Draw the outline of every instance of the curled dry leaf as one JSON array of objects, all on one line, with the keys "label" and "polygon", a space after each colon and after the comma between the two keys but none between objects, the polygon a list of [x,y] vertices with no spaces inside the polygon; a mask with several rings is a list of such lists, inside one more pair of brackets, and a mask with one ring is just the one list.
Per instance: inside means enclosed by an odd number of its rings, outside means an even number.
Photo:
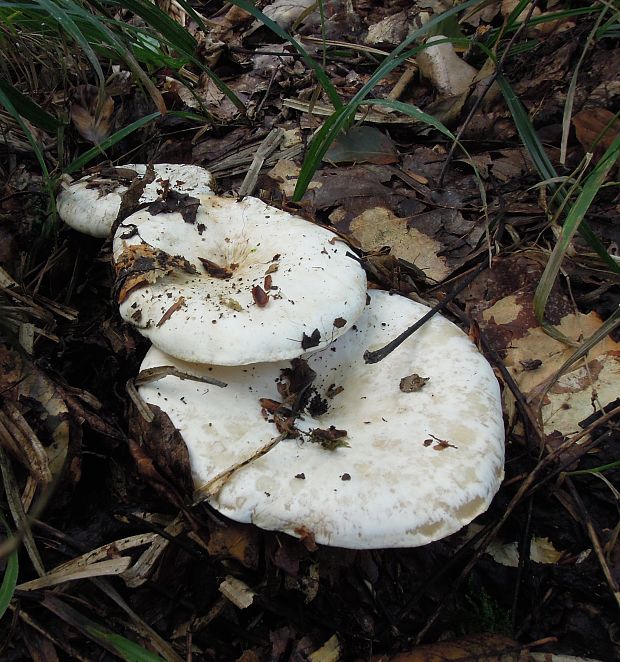
[{"label": "curled dry leaf", "polygon": [[[30,361],[6,346],[0,344],[0,389],[4,402],[0,411],[0,443],[19,461],[24,465],[35,479],[42,483],[48,483],[61,473],[66,463],[72,438],[69,412],[61,390],[40,370]],[[79,474],[79,468],[75,466],[75,475]]]},{"label": "curled dry leaf", "polygon": [[79,134],[86,140],[95,144],[99,144],[110,134],[112,127],[112,117],[114,110],[114,101],[109,95],[105,94],[101,97],[101,102],[98,88],[91,85],[81,85],[76,88],[73,102],[70,111],[70,117]]},{"label": "curled dry leaf", "polygon": [[588,108],[578,113],[573,117],[572,121],[575,127],[577,138],[584,150],[588,152],[598,151],[603,152],[608,148],[620,132],[620,120],[609,110],[602,108]]},{"label": "curled dry leaf", "polygon": [[125,301],[130,294],[137,289],[156,282],[159,279],[176,271],[180,271],[190,274],[196,274],[196,268],[183,257],[170,255],[147,244],[136,244],[126,247],[115,265],[119,303]]}]

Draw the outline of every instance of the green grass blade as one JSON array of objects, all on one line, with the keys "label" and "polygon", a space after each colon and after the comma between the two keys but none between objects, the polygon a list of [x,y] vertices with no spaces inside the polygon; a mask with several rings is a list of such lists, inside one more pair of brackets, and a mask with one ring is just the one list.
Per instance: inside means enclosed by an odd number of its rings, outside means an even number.
[{"label": "green grass blade", "polygon": [[50,610],[57,616],[108,651],[128,662],[165,662],[162,658],[123,636],[117,634],[87,617],[49,592],[44,598],[41,604]]},{"label": "green grass blade", "polygon": [[73,19],[58,3],[51,0],[36,0],[36,4],[51,16],[66,33],[68,34],[79,44],[94,70],[99,81],[100,88],[104,88],[105,78],[96,54],[83,34]]},{"label": "green grass blade", "polygon": [[136,130],[142,127],[162,115],[158,112],[154,112],[136,121],[111,135],[100,144],[90,149],[70,163],[63,171],[67,173],[71,173],[81,169],[93,159],[102,154],[105,150],[114,145]]},{"label": "green grass blade", "polygon": [[[529,154],[539,174],[543,180],[550,180],[557,179],[558,175],[543,147],[523,106],[515,94],[512,88],[503,76],[499,74],[497,81],[514,121],[521,139]],[[579,224],[579,232],[610,270],[620,275],[620,266],[614,262],[600,241],[594,234],[585,220]],[[551,184],[549,188],[552,193],[558,192],[559,198],[563,199],[562,193],[557,191],[555,184]]]},{"label": "green grass blade", "polygon": [[620,460],[619,460],[603,465],[601,465],[587,469],[571,471],[566,474],[570,476],[583,475],[587,475],[596,473],[600,473],[620,467]]},{"label": "green grass blade", "polygon": [[[501,90],[509,110],[512,116],[522,141],[534,163],[535,168],[543,179],[548,180],[558,176],[542,145],[539,140],[537,135],[525,109],[509,84],[501,74],[497,76],[496,81]],[[552,190],[556,187],[551,186]]]},{"label": "green grass blade", "polygon": [[441,122],[431,115],[423,111],[414,105],[394,100],[382,99],[367,99],[362,101],[359,105],[368,105],[388,107],[403,113],[414,118],[419,121],[431,126],[452,140],[456,140],[454,134]]},{"label": "green grass blade", "polygon": [[[545,308],[550,293],[560,268],[562,260],[574,235],[611,169],[620,157],[620,135],[618,135],[606,151],[587,178],[579,195],[568,211],[561,235],[553,250],[542,276],[534,297],[534,310],[537,318],[549,333],[551,328],[545,323],[544,314]],[[553,329],[554,334],[559,333]]]},{"label": "green grass blade", "polygon": [[45,178],[49,179],[49,174],[42,149],[30,130],[8,96],[0,86],[0,104],[3,105],[16,121],[26,136],[32,147],[43,173]]},{"label": "green grass blade", "polygon": [[151,28],[157,30],[166,40],[175,49],[190,56],[194,56],[197,47],[197,43],[193,36],[177,22],[164,12],[156,5],[150,2],[146,2],[139,0],[122,0],[122,6],[128,9],[145,20],[146,24]]},{"label": "green grass blade", "polygon": [[123,59],[130,70],[148,93],[161,114],[165,114],[167,109],[161,93],[140,66],[130,49],[111,29],[107,27],[102,17],[98,15],[92,14],[84,9],[77,3],[72,0],[56,0],[56,2],[61,2],[71,7],[72,11],[86,23],[91,25],[95,31],[101,35],[101,39],[114,47]]},{"label": "green grass blade", "polygon": [[291,44],[302,57],[306,63],[314,72],[323,89],[328,96],[334,108],[339,109],[343,105],[338,92],[327,75],[322,67],[312,58],[304,47],[278,25],[252,4],[244,0],[231,0],[231,4],[238,6],[253,16],[282,39]]},{"label": "green grass blade", "polygon": [[50,133],[55,133],[61,123],[28,97],[24,95],[7,81],[0,79],[0,89],[10,101],[17,112],[24,118],[34,125]]},{"label": "green grass blade", "polygon": [[591,29],[585,44],[578,60],[574,68],[566,95],[562,124],[562,134],[560,150],[560,164],[565,164],[572,114],[578,78],[583,63],[590,48],[594,43],[595,37],[599,27],[603,20],[608,8],[603,6],[598,16],[594,25]]},{"label": "green grass blade", "polygon": [[[18,554],[16,549],[8,555],[5,569],[2,581],[0,585],[0,620],[8,608],[13,597],[18,577],[19,567]],[[8,536],[11,534],[10,528],[4,518],[0,514],[0,520],[4,525]]]},{"label": "green grass blade", "polygon": [[[362,88],[358,91],[344,108],[336,108],[335,112],[328,118],[311,142],[298,179],[292,200],[298,201],[302,198],[311,180],[327,150],[340,131],[350,124],[361,103],[381,80],[408,58],[413,57],[426,47],[422,45],[408,51],[405,51],[409,45],[428,33],[449,16],[455,15],[478,3],[480,0],[470,0],[458,5],[435,17],[414,32],[396,48],[376,70]],[[235,4],[240,4],[241,0],[235,0]]]},{"label": "green grass blade", "polygon": [[[186,60],[191,62],[209,76],[217,86],[242,113],[246,112],[246,106],[239,98],[217,75],[196,56],[197,43],[192,35],[158,7],[150,2],[145,2],[141,0],[123,0],[123,4],[144,19],[148,26],[157,31],[167,46],[184,55]],[[140,49],[144,59],[149,59],[145,49]],[[186,61],[180,61],[175,68],[180,68]],[[162,52],[161,59],[175,59],[167,58]],[[192,9],[192,16],[197,13]],[[91,0],[91,4],[95,4],[95,0]],[[203,22],[199,19],[200,25]]]}]

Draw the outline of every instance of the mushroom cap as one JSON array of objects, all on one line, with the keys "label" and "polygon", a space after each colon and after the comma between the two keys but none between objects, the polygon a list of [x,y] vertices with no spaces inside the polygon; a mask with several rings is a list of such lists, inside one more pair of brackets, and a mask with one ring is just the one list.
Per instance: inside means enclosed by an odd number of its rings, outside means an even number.
[{"label": "mushroom cap", "polygon": [[[132,180],[123,175],[127,171],[135,171],[139,177],[144,176],[147,166],[143,164],[128,164],[111,169],[117,171],[118,176],[98,173],[84,177],[70,184],[65,184],[57,199],[57,210],[60,218],[75,230],[99,238],[107,237],[118,214],[123,196]],[[154,168],[156,177],[154,181],[146,185],[139,203],[155,202],[165,180],[169,181],[170,188],[180,193],[194,196],[213,193],[214,179],[210,172],[200,166],[169,164],[155,164]]]},{"label": "mushroom cap", "polygon": [[433,85],[440,95],[448,97],[458,95],[468,91],[474,79],[478,73],[476,69],[458,56],[452,43],[447,42],[441,43],[434,43],[447,39],[442,35],[434,35],[427,40],[428,47],[418,53],[416,60],[423,76],[431,81]]},{"label": "mushroom cap", "polygon": [[[139,387],[142,399],[166,411],[188,446],[197,494],[229,518],[300,537],[312,537],[317,543],[352,548],[415,547],[440,539],[458,530],[487,509],[503,478],[504,432],[499,386],[490,366],[461,329],[437,314],[395,351],[378,364],[364,364],[363,351],[380,347],[425,314],[429,309],[403,297],[372,290],[371,301],[354,327],[330,346],[306,359],[317,375],[312,387],[327,404],[327,412],[315,417],[305,412],[296,427],[306,430],[335,428],[346,431],[349,446],[328,450],[306,438],[283,440],[261,456],[260,452],[277,436],[274,424],[262,416],[259,398],[282,399],[277,390],[281,369],[291,366],[284,362],[232,368],[193,365],[175,361],[153,348],[147,355],[141,369],[171,364],[183,372],[222,380],[228,384],[225,388],[169,376]],[[416,374],[429,380],[418,390],[401,386],[401,379]],[[214,480],[223,476],[218,490],[213,490]]]},{"label": "mushroom cap", "polygon": [[359,263],[347,255],[348,246],[329,230],[249,197],[240,200],[204,195],[192,222],[186,222],[180,212],[152,214],[147,208],[127,218],[118,228],[113,246],[120,287],[119,292],[120,314],[161,350],[180,359],[192,362],[237,365],[299,357],[308,349],[324,347],[351,327],[364,309],[366,294],[366,276]]}]

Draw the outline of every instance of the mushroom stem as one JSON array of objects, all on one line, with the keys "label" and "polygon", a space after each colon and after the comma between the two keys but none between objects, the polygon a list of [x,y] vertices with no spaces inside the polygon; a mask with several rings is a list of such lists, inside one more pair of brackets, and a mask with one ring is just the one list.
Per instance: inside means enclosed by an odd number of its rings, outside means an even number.
[{"label": "mushroom stem", "polygon": [[487,266],[484,262],[476,269],[463,279],[463,281],[448,294],[444,299],[434,306],[416,322],[398,336],[383,347],[377,350],[364,352],[363,358],[366,364],[372,364],[377,363],[384,359],[397,348],[431,318],[440,311],[468,286]]}]

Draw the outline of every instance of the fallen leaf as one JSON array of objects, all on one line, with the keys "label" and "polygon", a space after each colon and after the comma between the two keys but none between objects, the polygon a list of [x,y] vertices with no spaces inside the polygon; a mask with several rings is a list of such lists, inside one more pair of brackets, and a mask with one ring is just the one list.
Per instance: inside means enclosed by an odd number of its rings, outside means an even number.
[{"label": "fallen leaf", "polygon": [[160,278],[176,271],[180,271],[191,274],[197,273],[196,268],[182,256],[174,256],[144,243],[126,246],[115,263],[116,279],[115,289],[118,293],[119,304],[124,302],[132,291],[139,288],[155,282]]},{"label": "fallen leaf", "polygon": [[211,531],[207,545],[207,549],[210,555],[217,558],[231,558],[238,561],[247,568],[256,569],[259,561],[259,532],[254,526],[227,521],[225,526],[215,527]]},{"label": "fallen leaf", "polygon": [[615,116],[612,112],[604,108],[597,107],[583,110],[575,115],[572,119],[575,129],[577,138],[585,152],[594,152],[602,154],[609,147],[620,132],[620,119]]},{"label": "fallen leaf", "polygon": [[86,140],[95,144],[101,143],[110,133],[112,129],[112,117],[114,110],[114,101],[108,94],[103,95],[101,105],[99,101],[99,89],[91,85],[78,85],[75,91],[74,100],[70,109],[70,117],[79,134]]},{"label": "fallen leaf", "polygon": [[339,135],[329,148],[324,158],[325,161],[336,163],[352,162],[359,163],[387,164],[396,163],[399,158],[396,147],[391,139],[376,127],[364,126],[351,128],[347,131]]},{"label": "fallen leaf", "polygon": [[[392,256],[408,261],[413,264],[429,278],[435,281],[441,281],[451,272],[446,259],[438,254],[444,248],[440,243],[415,228],[409,228],[407,219],[397,217],[390,209],[379,207],[369,209],[356,217],[349,223],[349,233],[359,244],[364,251],[376,251],[386,246],[390,247]],[[337,215],[331,219],[337,225]]]},{"label": "fallen leaf", "polygon": [[301,346],[303,350],[309,349],[317,346],[320,342],[321,335],[319,330],[315,329],[309,337],[304,331],[301,342]]},{"label": "fallen leaf", "polygon": [[520,659],[517,642],[504,636],[498,635],[480,634],[482,635],[470,635],[457,640],[445,641],[419,646],[410,651],[391,655],[376,655],[371,658],[372,662],[429,662],[455,660],[485,660],[489,662],[500,659],[504,662],[516,662]]},{"label": "fallen leaf", "polygon": [[416,392],[422,389],[427,382],[431,379],[427,377],[422,377],[416,373],[410,375],[402,378],[400,381],[399,387],[402,392],[409,393]]}]

